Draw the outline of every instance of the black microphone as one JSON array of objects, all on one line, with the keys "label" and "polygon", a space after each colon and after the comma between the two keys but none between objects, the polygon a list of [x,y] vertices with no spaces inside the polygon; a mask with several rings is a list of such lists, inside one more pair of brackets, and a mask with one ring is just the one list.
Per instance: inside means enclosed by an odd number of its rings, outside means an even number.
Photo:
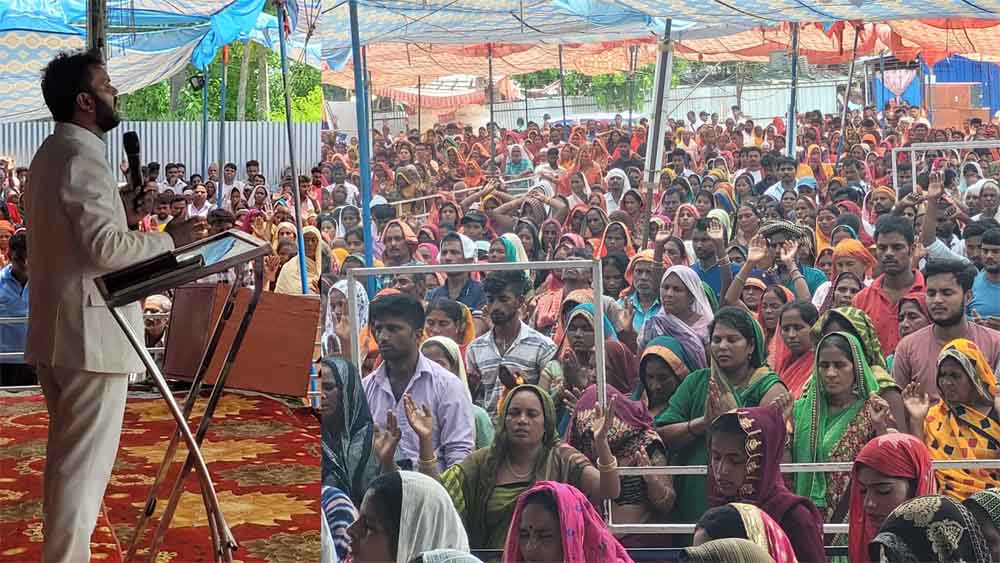
[{"label": "black microphone", "polygon": [[140,152],[140,144],[138,134],[133,131],[123,133],[123,144],[126,155],[128,166],[128,180],[133,191],[138,194],[142,192],[143,184],[141,175]]}]

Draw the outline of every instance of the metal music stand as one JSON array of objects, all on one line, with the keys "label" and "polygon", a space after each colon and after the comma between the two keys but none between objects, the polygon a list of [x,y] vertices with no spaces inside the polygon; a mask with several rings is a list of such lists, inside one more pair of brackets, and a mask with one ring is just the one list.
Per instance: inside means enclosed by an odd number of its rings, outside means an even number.
[{"label": "metal music stand", "polygon": [[[185,442],[189,453],[173,485],[168,505],[160,521],[149,550],[149,561],[154,561],[180,497],[186,475],[193,467],[198,475],[212,539],[214,560],[230,562],[238,545],[224,518],[206,464],[199,447],[211,422],[211,418],[223,392],[225,382],[251,321],[263,290],[264,258],[272,250],[267,243],[242,232],[230,230],[95,279],[96,284],[110,312],[145,365],[177,424],[177,432],[173,434],[136,527],[125,561],[132,561],[146,525],[156,509],[156,490],[166,477],[181,439]],[[232,269],[235,275],[212,332],[182,409],[173,397],[164,377],[140,335],[136,334],[118,308],[149,296]],[[254,286],[252,296],[229,349],[195,434],[187,423],[224,329],[233,312],[237,290],[241,285],[248,264],[253,261]]]}]

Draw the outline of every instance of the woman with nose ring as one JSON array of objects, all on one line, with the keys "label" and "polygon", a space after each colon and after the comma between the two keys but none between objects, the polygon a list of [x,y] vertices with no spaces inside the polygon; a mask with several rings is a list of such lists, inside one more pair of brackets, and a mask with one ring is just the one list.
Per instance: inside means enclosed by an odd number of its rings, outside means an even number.
[{"label": "woman with nose ring", "polygon": [[[925,441],[934,459],[1000,459],[1000,392],[993,369],[976,343],[966,339],[955,339],[944,346],[938,357],[937,366],[937,383],[942,400],[931,407],[929,395],[919,387],[919,382],[911,382],[903,392],[903,401],[910,418],[910,432]],[[981,490],[1000,486],[1000,482],[994,470],[978,469],[946,469],[937,471],[939,493],[960,501]]]},{"label": "woman with nose ring", "polygon": [[761,509],[780,525],[790,540],[797,559],[803,562],[826,561],[822,532],[822,516],[810,499],[792,493],[787,489],[779,468],[786,442],[785,420],[779,408],[772,405],[767,407],[739,408],[722,414],[710,425],[708,441],[708,482],[707,493],[712,507],[735,502],[751,504]]},{"label": "woman with nose ring", "polygon": [[[792,461],[798,463],[818,463],[852,461],[866,443],[875,437],[885,434],[889,426],[895,426],[888,403],[878,395],[878,385],[866,360],[860,344],[853,335],[843,332],[834,332],[823,337],[816,349],[812,379],[802,398],[795,402],[793,409],[794,433],[791,442]],[[845,523],[848,515],[850,475],[842,472],[796,473],[794,483],[797,494],[811,499],[823,515],[826,523]],[[839,535],[833,539],[835,545],[845,545],[847,538]]]},{"label": "woman with nose ring", "polygon": [[[716,314],[709,327],[711,367],[694,371],[685,377],[671,397],[667,407],[656,419],[657,430],[670,452],[670,465],[705,465],[709,459],[705,438],[708,428],[716,417],[736,407],[747,407],[777,403],[790,406],[791,400],[786,387],[766,363],[766,351],[761,327],[743,307],[724,307]],[[692,523],[697,521],[707,508],[704,476],[679,475],[674,478],[677,497],[670,521]]]},{"label": "woman with nose ring", "polygon": [[[615,415],[615,400],[609,400],[607,412],[597,404],[592,422],[597,465],[592,464],[585,455],[560,439],[556,429],[555,409],[549,394],[541,388],[533,385],[518,385],[509,392],[498,410],[496,435],[492,446],[475,451],[458,464],[454,465],[440,475],[440,481],[449,494],[465,526],[472,549],[503,549],[519,495],[540,481],[556,481],[574,486],[595,501],[617,498],[621,493],[617,459],[612,455],[608,440],[608,432]],[[421,452],[428,450],[433,456],[432,417],[428,409],[414,405],[412,401],[404,396],[404,404],[410,426],[420,439]],[[420,464],[420,470],[436,478],[436,470]]]},{"label": "woman with nose ring", "polygon": [[869,563],[868,545],[874,538],[883,522],[894,509],[912,498],[935,494],[937,489],[929,451],[922,441],[909,434],[891,432],[869,441],[857,455],[850,475],[849,508],[849,561],[856,563]]}]

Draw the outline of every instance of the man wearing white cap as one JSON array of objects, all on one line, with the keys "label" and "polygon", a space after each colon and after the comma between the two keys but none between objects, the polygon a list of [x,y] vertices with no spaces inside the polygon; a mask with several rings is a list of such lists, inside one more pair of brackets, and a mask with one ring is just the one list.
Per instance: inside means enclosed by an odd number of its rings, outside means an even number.
[{"label": "man wearing white cap", "polygon": [[[428,297],[428,302],[438,298],[446,298],[463,303],[472,311],[482,310],[486,304],[486,296],[481,284],[470,277],[470,272],[447,272],[447,280],[445,284],[431,291]],[[460,233],[452,232],[443,237],[440,246],[439,260],[441,264],[468,264],[474,262],[476,255],[476,243],[468,237]]]}]

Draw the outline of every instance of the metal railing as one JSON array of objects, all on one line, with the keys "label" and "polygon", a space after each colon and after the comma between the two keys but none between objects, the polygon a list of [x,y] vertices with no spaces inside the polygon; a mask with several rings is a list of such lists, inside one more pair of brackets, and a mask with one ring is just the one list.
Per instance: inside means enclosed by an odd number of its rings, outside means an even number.
[{"label": "metal railing", "polygon": [[912,153],[942,150],[955,150],[989,148],[1000,148],[1000,140],[987,140],[983,141],[945,142],[923,143],[918,143],[903,147],[893,147],[891,159],[893,188],[896,193],[899,191],[897,154],[901,152],[910,154],[911,182],[916,187],[917,170],[916,165],[916,160]]}]

